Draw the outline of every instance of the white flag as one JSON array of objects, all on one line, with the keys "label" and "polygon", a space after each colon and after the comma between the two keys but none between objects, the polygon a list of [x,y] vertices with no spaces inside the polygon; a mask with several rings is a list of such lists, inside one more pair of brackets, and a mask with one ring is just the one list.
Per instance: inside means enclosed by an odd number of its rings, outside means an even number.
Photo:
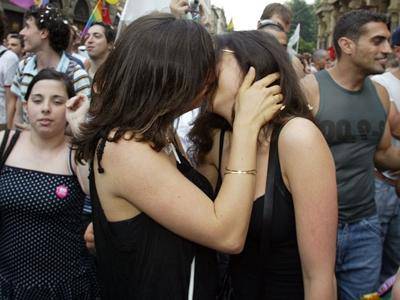
[{"label": "white flag", "polygon": [[118,32],[117,36],[120,34],[121,30],[127,26],[136,19],[151,12],[156,11],[160,11],[169,12],[169,6],[170,0],[126,0],[124,8],[120,20],[118,28]]},{"label": "white flag", "polygon": [[[290,49],[294,51],[298,52],[298,48],[300,39],[300,23],[299,23],[296,28],[293,34],[290,38],[287,45],[288,49]],[[296,50],[294,50],[293,46],[296,45]]]}]

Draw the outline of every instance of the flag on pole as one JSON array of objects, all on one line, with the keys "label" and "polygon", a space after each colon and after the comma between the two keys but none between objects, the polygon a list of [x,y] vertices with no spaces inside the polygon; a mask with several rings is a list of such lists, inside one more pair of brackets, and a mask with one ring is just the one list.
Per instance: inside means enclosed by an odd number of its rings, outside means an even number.
[{"label": "flag on pole", "polygon": [[[300,40],[300,23],[299,23],[296,28],[293,34],[290,38],[287,45],[288,49],[292,49],[291,50],[296,52],[297,54]],[[293,46],[295,46],[296,44],[296,50],[294,50]]]},{"label": "flag on pole", "polygon": [[165,10],[169,11],[169,6],[170,0],[126,0],[124,8],[119,23],[117,36],[119,36],[120,32],[132,22],[136,19],[142,16],[157,10],[165,11]]},{"label": "flag on pole", "polygon": [[81,38],[85,36],[87,32],[93,23],[98,22],[103,22],[107,24],[111,24],[112,22],[109,13],[108,7],[104,5],[102,0],[98,0],[88,20],[87,21],[85,26],[81,33]]}]

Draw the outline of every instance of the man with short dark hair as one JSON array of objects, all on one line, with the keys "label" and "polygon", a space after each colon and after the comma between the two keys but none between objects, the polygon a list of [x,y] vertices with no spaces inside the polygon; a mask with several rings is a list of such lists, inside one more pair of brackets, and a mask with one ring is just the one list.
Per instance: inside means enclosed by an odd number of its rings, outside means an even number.
[{"label": "man with short dark hair", "polygon": [[[291,10],[286,6],[279,3],[271,3],[266,6],[261,16],[257,26],[260,31],[263,27],[268,30],[276,30],[268,32],[275,36],[282,45],[286,45],[287,43],[287,35],[290,29],[292,14]],[[298,78],[303,78],[305,75],[304,71],[304,67],[300,60],[296,56],[289,52],[288,51],[292,65],[296,72]],[[283,41],[282,33],[280,32],[270,26],[263,26],[263,24],[270,24],[271,22],[276,24],[282,28],[286,35],[286,41],[284,44],[280,41]]]},{"label": "man with short dark hair", "polygon": [[387,118],[390,106],[388,94],[382,86],[372,82],[368,76],[384,72],[387,55],[392,51],[389,43],[390,35],[384,15],[364,10],[358,10],[344,14],[338,21],[334,30],[334,44],[337,55],[337,62],[334,67],[309,75],[303,79],[303,86],[317,121],[331,149],[336,165],[339,207],[339,220],[337,246],[336,275],[342,300],[359,299],[362,295],[376,291],[380,271],[382,254],[381,229],[374,199],[374,163],[382,169],[400,170],[400,151],[390,145],[390,130]]},{"label": "man with short dark hair", "polygon": [[[58,8],[49,4],[44,7],[39,8],[33,7],[26,12],[24,27],[20,33],[23,37],[25,45],[25,51],[35,54],[19,62],[20,63],[10,91],[14,94],[13,101],[8,109],[9,122],[15,119],[14,123],[23,128],[27,127],[22,124],[17,124],[17,122],[27,122],[26,115],[22,112],[22,106],[27,88],[32,79],[41,69],[48,68],[53,68],[62,73],[66,73],[73,83],[74,87],[76,93],[81,93],[90,96],[90,80],[87,73],[75,62],[68,58],[65,52],[68,46],[70,33],[70,29],[67,21],[65,21]],[[9,127],[13,124],[9,123]]]},{"label": "man with short dark hair", "polygon": [[292,14],[291,9],[286,6],[279,3],[271,3],[265,7],[263,12],[260,18],[260,20],[270,20],[274,21],[279,24],[283,28],[286,33],[289,33],[291,24]]},{"label": "man with short dark hair", "polygon": [[260,20],[258,24],[257,29],[268,33],[274,36],[282,46],[286,49],[287,47],[287,36],[282,26],[278,23],[272,20],[267,19],[265,20]]},{"label": "man with short dark hair", "polygon": [[24,45],[22,36],[17,33],[12,33],[7,35],[7,48],[17,54],[18,58],[20,59],[23,57],[24,53]]},{"label": "man with short dark hair", "polygon": [[[399,180],[399,176],[390,171],[382,172],[376,169],[375,174],[375,200],[377,207],[378,215],[382,226],[383,244],[383,250],[382,265],[380,279],[381,283],[396,273],[400,265],[400,199],[395,190],[396,180]],[[385,87],[388,92],[391,103],[390,113],[388,117],[392,136],[392,145],[400,149],[400,69],[399,64],[400,58],[400,26],[392,35],[392,65],[387,67],[386,73],[373,76],[372,79],[381,85]]]},{"label": "man with short dark hair", "polygon": [[87,65],[86,69],[88,72],[90,77],[93,78],[98,68],[104,63],[113,47],[116,34],[115,30],[111,26],[106,24],[102,22],[95,22],[90,27],[86,36],[85,44],[86,50],[90,59]]}]

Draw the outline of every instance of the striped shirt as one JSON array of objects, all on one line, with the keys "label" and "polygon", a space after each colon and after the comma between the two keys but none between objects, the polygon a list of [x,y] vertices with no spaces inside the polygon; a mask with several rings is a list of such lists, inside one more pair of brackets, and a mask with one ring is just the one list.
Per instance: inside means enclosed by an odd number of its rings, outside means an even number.
[{"label": "striped shirt", "polygon": [[[90,79],[86,71],[80,66],[75,62],[69,59],[65,53],[63,52],[60,60],[55,70],[64,73],[70,78],[73,83],[74,89],[77,94],[79,93],[90,97]],[[25,96],[28,87],[30,83],[33,78],[39,71],[37,67],[36,54],[23,60],[19,63],[18,68],[11,87],[11,91],[17,96],[20,101],[25,101]]]}]

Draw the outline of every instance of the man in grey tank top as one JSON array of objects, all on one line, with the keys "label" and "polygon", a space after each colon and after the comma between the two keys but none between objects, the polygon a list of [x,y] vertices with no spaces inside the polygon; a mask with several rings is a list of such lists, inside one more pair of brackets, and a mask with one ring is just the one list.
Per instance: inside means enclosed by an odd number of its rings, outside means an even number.
[{"label": "man in grey tank top", "polygon": [[388,94],[382,86],[371,81],[367,76],[384,72],[387,54],[391,52],[389,41],[390,33],[386,25],[386,16],[363,10],[348,12],[340,18],[335,26],[333,40],[338,62],[333,68],[307,76],[302,81],[306,95],[318,123],[331,149],[335,161],[337,177],[339,209],[339,224],[338,228],[336,274],[341,299],[359,299],[362,295],[376,291],[380,272],[382,251],[381,230],[374,199],[374,164],[384,169],[400,170],[400,150],[391,147],[391,137],[387,117],[390,105]]}]

